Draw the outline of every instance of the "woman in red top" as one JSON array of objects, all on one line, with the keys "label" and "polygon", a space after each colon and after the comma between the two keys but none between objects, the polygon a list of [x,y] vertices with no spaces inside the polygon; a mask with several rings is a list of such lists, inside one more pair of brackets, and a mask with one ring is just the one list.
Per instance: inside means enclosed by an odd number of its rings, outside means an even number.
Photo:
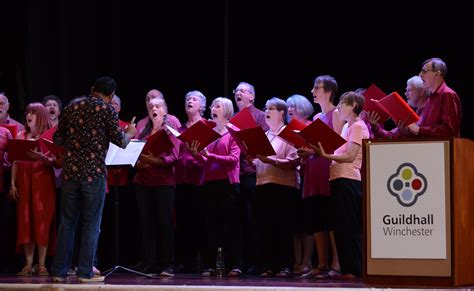
[{"label": "woman in red top", "polygon": [[[53,167],[56,163],[55,158],[46,155],[40,151],[32,151],[28,152],[28,156],[35,161],[23,161],[17,160],[13,162],[12,170],[11,195],[17,202],[17,252],[24,252],[26,260],[26,264],[22,270],[17,274],[21,276],[29,276],[34,272],[41,276],[45,276],[49,275],[45,265],[45,260],[47,253],[53,254],[55,247],[56,230],[55,225],[55,179]],[[45,107],[40,103],[30,103],[26,109],[26,115],[25,130],[18,133],[17,138],[22,139],[37,140],[48,127],[48,117]],[[36,246],[38,246],[38,253],[39,267],[32,268],[34,252]]]}]

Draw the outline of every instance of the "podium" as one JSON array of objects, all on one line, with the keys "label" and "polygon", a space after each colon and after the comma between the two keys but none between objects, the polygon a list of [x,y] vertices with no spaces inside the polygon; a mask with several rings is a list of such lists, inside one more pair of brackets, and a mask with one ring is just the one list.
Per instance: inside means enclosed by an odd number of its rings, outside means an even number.
[{"label": "podium", "polygon": [[368,285],[384,287],[403,286],[419,287],[428,286],[457,286],[474,284],[474,142],[468,139],[454,138],[452,139],[422,139],[396,140],[376,139],[364,141],[363,148],[364,161],[363,170],[363,185],[364,189],[363,206],[363,281]]}]

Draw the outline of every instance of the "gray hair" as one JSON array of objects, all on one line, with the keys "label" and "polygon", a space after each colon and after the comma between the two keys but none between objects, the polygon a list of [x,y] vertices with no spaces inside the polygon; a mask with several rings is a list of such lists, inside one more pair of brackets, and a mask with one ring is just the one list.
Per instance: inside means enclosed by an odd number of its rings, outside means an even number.
[{"label": "gray hair", "polygon": [[185,96],[185,101],[191,96],[195,96],[199,97],[201,105],[200,108],[200,114],[202,117],[206,109],[206,98],[203,94],[203,93],[197,90],[192,90],[194,91],[189,91]]},{"label": "gray hair", "polygon": [[288,107],[290,106],[294,107],[299,116],[303,118],[307,118],[313,114],[314,112],[314,108],[312,104],[307,98],[303,96],[298,94],[295,94],[287,98],[286,102]]},{"label": "gray hair", "polygon": [[407,86],[413,86],[417,89],[422,89],[423,87],[423,81],[421,77],[417,75],[416,75],[407,80]]},{"label": "gray hair", "polygon": [[234,115],[234,111],[233,104],[231,100],[225,97],[217,97],[212,101],[211,108],[214,107],[215,104],[219,103],[223,106],[224,116],[227,120],[231,120],[229,119]]}]

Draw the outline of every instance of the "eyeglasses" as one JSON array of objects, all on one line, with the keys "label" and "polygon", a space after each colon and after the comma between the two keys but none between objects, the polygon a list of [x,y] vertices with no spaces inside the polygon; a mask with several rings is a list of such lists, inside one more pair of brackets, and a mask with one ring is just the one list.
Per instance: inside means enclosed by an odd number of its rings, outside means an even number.
[{"label": "eyeglasses", "polygon": [[324,86],[314,86],[313,89],[316,90],[320,89],[324,89]]},{"label": "eyeglasses", "polygon": [[232,91],[234,95],[235,94],[239,92],[242,93],[248,93],[251,91],[244,89],[240,88],[236,88],[238,89],[235,89]]},{"label": "eyeglasses", "polygon": [[421,73],[425,74],[426,73],[430,71],[434,72],[438,70],[430,69],[423,68],[421,71]]}]

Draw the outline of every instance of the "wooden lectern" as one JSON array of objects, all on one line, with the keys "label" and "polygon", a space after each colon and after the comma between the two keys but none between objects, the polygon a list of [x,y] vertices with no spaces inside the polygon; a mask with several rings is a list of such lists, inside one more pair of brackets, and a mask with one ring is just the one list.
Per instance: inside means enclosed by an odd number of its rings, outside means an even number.
[{"label": "wooden lectern", "polygon": [[364,197],[363,202],[363,212],[364,238],[363,243],[364,263],[363,277],[364,283],[374,286],[409,286],[413,287],[434,286],[457,286],[474,284],[474,141],[455,137],[454,139],[425,139],[395,140],[377,139],[364,141],[363,148],[364,157],[363,174]]}]

